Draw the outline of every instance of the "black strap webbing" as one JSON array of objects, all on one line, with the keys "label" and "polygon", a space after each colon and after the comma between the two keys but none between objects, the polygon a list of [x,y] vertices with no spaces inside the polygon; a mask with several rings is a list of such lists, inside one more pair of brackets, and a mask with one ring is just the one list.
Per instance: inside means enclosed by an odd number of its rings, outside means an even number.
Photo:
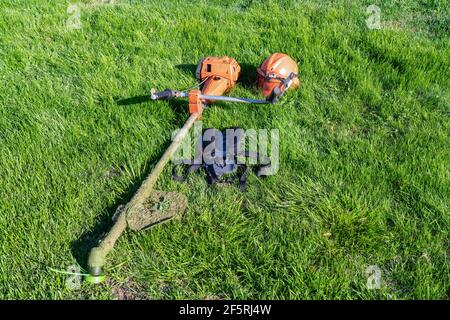
[{"label": "black strap webbing", "polygon": [[[174,165],[172,172],[173,179],[181,182],[186,180],[188,175],[192,172],[194,172],[201,168],[203,166],[200,164],[187,165],[183,164],[179,164],[175,166]],[[184,170],[184,171],[183,175],[178,175],[177,171],[180,166],[184,166],[183,165],[188,167]]]},{"label": "black strap webbing", "polygon": [[241,192],[245,192],[247,184],[248,169],[246,165],[240,164],[239,166],[238,164],[238,169],[242,169],[244,170],[240,177],[239,178],[239,188]]}]

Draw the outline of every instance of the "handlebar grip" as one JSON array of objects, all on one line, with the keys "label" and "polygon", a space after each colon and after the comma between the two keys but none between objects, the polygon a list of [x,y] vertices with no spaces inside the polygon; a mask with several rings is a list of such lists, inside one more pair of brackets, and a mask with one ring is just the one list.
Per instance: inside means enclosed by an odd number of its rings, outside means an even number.
[{"label": "handlebar grip", "polygon": [[175,92],[174,91],[170,89],[166,89],[166,90],[160,92],[156,92],[156,90],[152,89],[151,92],[151,99],[154,100],[166,99],[167,100],[172,98],[175,96]]},{"label": "handlebar grip", "polygon": [[283,92],[282,93],[279,87],[275,87],[272,92],[272,93],[267,99],[270,103],[275,104],[281,96],[282,96]]},{"label": "handlebar grip", "polygon": [[283,84],[279,87],[275,87],[272,92],[271,94],[266,100],[273,104],[276,104],[278,100],[282,97],[292,84],[294,78],[299,77],[295,73],[291,72],[287,78],[281,80],[281,84]]}]

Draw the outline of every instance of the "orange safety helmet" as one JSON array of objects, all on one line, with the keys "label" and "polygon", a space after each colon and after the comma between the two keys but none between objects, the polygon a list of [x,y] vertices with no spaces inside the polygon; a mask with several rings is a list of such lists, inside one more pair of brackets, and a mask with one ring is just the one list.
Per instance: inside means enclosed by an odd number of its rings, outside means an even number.
[{"label": "orange safety helmet", "polygon": [[258,86],[262,89],[264,97],[266,97],[272,94],[275,88],[278,88],[280,93],[282,93],[289,88],[295,88],[299,86],[298,71],[297,63],[287,55],[282,53],[274,53],[265,60],[257,70],[258,76]]}]

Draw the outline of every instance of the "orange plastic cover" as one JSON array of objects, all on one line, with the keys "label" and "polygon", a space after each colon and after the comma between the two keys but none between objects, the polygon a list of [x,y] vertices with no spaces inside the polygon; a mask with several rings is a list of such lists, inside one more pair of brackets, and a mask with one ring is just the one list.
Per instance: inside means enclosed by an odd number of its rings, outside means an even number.
[{"label": "orange plastic cover", "polygon": [[235,59],[224,56],[222,57],[207,57],[201,60],[197,68],[196,75],[197,79],[202,81],[208,77],[219,77],[224,78],[230,81],[230,86],[234,85],[238,79],[241,69],[239,65]]},{"label": "orange plastic cover", "polygon": [[[207,57],[201,60],[197,68],[196,77],[201,81],[205,81],[202,87],[202,94],[209,95],[222,95],[230,89],[237,81],[241,70],[239,65],[236,60],[225,56],[221,57]],[[206,101],[208,104],[214,101]]]},{"label": "orange plastic cover", "polygon": [[201,114],[203,110],[203,106],[202,102],[200,98],[201,91],[199,90],[190,90],[188,94],[189,110],[190,114],[197,112],[199,115],[198,119],[199,118],[201,117]]}]

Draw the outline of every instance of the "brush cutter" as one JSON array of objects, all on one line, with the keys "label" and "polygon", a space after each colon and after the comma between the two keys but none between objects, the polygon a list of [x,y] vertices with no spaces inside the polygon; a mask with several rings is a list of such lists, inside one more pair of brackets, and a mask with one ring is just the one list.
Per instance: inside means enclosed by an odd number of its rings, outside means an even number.
[{"label": "brush cutter", "polygon": [[218,101],[257,104],[274,104],[290,88],[295,88],[299,86],[297,63],[287,55],[280,53],[275,53],[266,59],[258,69],[258,85],[266,98],[261,100],[245,98],[222,96],[235,85],[238,79],[241,69],[236,60],[228,57],[208,57],[201,60],[196,71],[196,76],[202,86],[198,89],[187,91],[179,91],[168,89],[161,92],[151,89],[151,100],[179,98],[188,98],[190,116],[174,138],[172,142],[131,200],[115,215],[114,224],[108,234],[100,241],[98,246],[92,248],[88,261],[88,269],[89,275],[85,279],[91,283],[100,283],[105,279],[103,268],[107,254],[111,251],[115,243],[128,226],[131,230],[138,231],[143,230],[155,225],[181,216],[187,207],[187,198],[179,193],[158,191],[153,188],[160,174],[178,148],[194,122],[201,117],[205,106]]}]

